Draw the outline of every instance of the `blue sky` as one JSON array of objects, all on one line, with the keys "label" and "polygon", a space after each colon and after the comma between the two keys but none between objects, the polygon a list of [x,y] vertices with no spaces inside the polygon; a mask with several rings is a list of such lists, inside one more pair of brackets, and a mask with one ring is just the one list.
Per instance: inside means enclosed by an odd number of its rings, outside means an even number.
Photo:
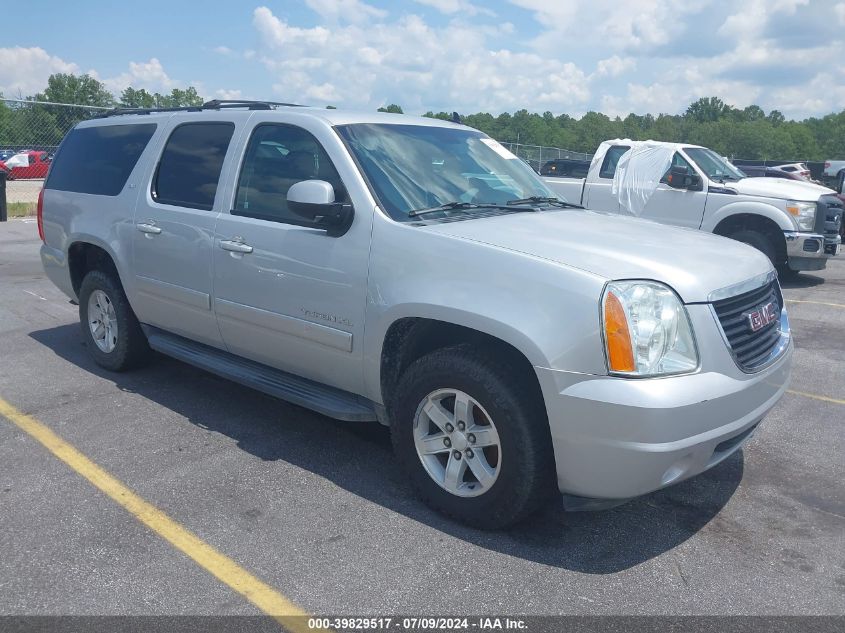
[{"label": "blue sky", "polygon": [[396,102],[413,114],[431,110],[497,113],[521,108],[578,116],[591,109],[610,114],[680,112],[697,97],[715,95],[740,108],[755,102],[766,110],[778,109],[793,119],[845,110],[845,0],[590,0],[513,0],[496,2],[476,0],[329,0],[165,2],[119,3],[90,0],[73,3],[43,0],[9,5],[4,12],[4,39],[0,43],[0,91],[8,98],[41,90],[51,72],[91,72],[117,94],[127,85],[159,92],[194,84],[204,97],[261,98],[365,109]]}]

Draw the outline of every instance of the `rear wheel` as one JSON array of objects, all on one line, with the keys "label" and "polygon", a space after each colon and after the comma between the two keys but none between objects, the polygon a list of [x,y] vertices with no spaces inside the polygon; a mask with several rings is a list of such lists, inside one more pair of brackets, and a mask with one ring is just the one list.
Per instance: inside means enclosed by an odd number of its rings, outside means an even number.
[{"label": "rear wheel", "polygon": [[397,457],[423,500],[437,510],[467,524],[484,529],[499,529],[520,521],[535,511],[554,490],[554,459],[545,409],[535,385],[505,368],[503,361],[465,345],[434,351],[411,364],[399,380],[391,416],[391,435]]},{"label": "rear wheel", "polygon": [[88,272],[81,283],[79,294],[79,309],[82,332],[88,351],[97,364],[112,371],[122,371],[138,365],[147,359],[150,352],[146,338],[129,304],[121,285],[112,274],[99,270]]}]

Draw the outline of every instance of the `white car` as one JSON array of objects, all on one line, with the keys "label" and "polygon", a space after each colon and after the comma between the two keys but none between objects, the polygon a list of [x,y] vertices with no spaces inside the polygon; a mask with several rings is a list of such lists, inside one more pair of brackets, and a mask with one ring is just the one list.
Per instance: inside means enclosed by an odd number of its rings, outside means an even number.
[{"label": "white car", "polygon": [[775,166],[772,168],[793,174],[796,174],[805,180],[812,181],[811,172],[805,163],[790,163],[792,164],[787,164]]}]

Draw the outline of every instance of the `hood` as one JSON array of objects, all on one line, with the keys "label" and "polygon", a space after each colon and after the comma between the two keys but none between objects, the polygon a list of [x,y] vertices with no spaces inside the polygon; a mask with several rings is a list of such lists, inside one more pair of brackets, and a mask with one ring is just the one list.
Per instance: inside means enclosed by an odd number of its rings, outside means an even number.
[{"label": "hood", "polygon": [[764,177],[752,177],[743,179],[737,182],[727,182],[722,186],[734,190],[739,194],[774,198],[787,200],[787,199],[803,201],[816,201],[820,196],[835,193],[833,190],[814,183],[788,179]]},{"label": "hood", "polygon": [[642,219],[584,210],[565,209],[528,213],[514,213],[506,215],[427,225],[424,230],[499,247],[586,271],[608,280],[631,279],[647,279],[663,282],[673,288],[686,303],[705,302],[712,291],[742,282],[771,270],[772,266],[767,257],[750,246],[701,231],[668,226]]}]

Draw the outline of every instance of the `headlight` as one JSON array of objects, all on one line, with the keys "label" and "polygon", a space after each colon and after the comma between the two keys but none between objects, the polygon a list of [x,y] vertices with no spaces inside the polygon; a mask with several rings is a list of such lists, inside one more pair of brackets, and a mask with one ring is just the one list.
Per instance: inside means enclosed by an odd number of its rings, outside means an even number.
[{"label": "headlight", "polygon": [[786,209],[790,214],[794,216],[798,224],[799,228],[803,230],[812,231],[815,227],[816,212],[817,206],[815,202],[805,202],[788,200],[786,205]]},{"label": "headlight", "polygon": [[669,287],[656,282],[635,280],[610,282],[606,287],[602,302],[603,325],[608,369],[612,374],[639,377],[668,375],[694,371],[698,365],[698,356],[687,312],[677,296]]}]

